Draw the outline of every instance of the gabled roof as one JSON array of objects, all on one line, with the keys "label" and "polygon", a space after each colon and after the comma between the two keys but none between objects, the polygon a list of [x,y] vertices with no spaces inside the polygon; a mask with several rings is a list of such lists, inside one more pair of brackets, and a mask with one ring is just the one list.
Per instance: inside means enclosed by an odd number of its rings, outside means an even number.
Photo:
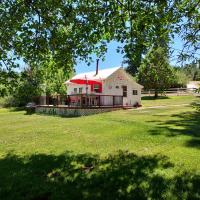
[{"label": "gabled roof", "polygon": [[115,72],[122,67],[115,67],[113,68],[106,69],[100,70],[99,70],[97,75],[96,76],[96,71],[94,71],[78,74],[73,77],[69,80],[65,82],[65,84],[69,83],[71,79],[72,80],[79,79],[86,80],[84,79],[91,80],[104,80],[106,79]]},{"label": "gabled roof", "polygon": [[137,83],[129,73],[125,72],[128,79],[133,83],[142,89],[143,87],[144,89],[144,86],[139,84],[140,83]]},{"label": "gabled roof", "polygon": [[[66,84],[71,83],[69,84],[74,84],[72,80],[76,80],[81,81],[79,80],[96,81],[101,81],[107,79],[109,77],[118,70],[120,69],[124,69],[121,67],[116,67],[107,69],[99,70],[97,75],[96,76],[96,71],[94,71],[78,74],[73,77],[69,80],[64,83]],[[123,70],[127,78],[132,82],[138,86],[138,87],[143,88],[143,86],[139,84],[134,80],[133,81],[133,77],[125,71]]]}]

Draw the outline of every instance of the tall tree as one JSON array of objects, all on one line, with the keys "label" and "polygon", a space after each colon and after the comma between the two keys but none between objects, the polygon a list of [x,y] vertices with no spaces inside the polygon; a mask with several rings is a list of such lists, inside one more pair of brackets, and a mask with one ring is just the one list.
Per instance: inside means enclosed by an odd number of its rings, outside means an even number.
[{"label": "tall tree", "polygon": [[[136,74],[141,63],[143,57],[152,46],[153,45],[169,47],[168,46],[170,39],[170,35],[173,26],[177,19],[175,13],[177,12],[176,3],[178,1],[169,0],[171,1],[163,1],[133,0],[135,1],[130,0],[122,1],[116,1],[115,6],[117,11],[114,15],[118,15],[116,22],[115,20],[114,34],[114,38],[118,41],[122,43],[123,48],[120,48],[118,51],[125,53],[125,60],[128,65],[127,69],[130,73],[134,75]],[[112,27],[112,23],[116,18],[112,17],[109,27]],[[109,18],[107,21],[109,22]]]},{"label": "tall tree", "polygon": [[[129,43],[130,48],[127,48],[125,57],[127,58],[128,68],[127,67],[128,72],[129,72],[134,75],[136,74],[142,61],[142,57],[147,51],[152,43],[160,44],[164,45],[164,41],[166,46],[167,40],[167,33],[166,24],[164,20],[162,19],[165,17],[164,13],[167,6],[166,1],[151,1],[153,2],[149,3],[146,1],[139,1],[138,6],[135,7],[135,16],[137,17],[130,17],[130,26],[131,24],[130,33],[131,31],[130,39],[130,45]],[[153,34],[148,30],[151,30],[155,33]],[[131,9],[131,13],[133,12]]]},{"label": "tall tree", "polygon": [[139,69],[138,76],[138,80],[143,86],[144,84],[145,89],[154,89],[155,91],[155,98],[159,97],[158,96],[158,93],[161,92],[170,87],[174,80],[174,75],[173,70],[169,64],[169,61],[166,52],[165,48],[160,47],[156,47],[151,49],[144,59]]}]

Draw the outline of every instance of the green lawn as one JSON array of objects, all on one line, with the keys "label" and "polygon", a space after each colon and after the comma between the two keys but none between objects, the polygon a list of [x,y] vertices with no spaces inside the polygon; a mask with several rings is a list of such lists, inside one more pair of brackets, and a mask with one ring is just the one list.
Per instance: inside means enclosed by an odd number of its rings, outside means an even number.
[{"label": "green lawn", "polygon": [[148,96],[142,97],[142,105],[145,107],[153,106],[170,105],[176,105],[185,104],[189,104],[194,101],[194,99],[197,97],[193,96],[185,95],[187,96],[161,96],[156,99],[155,100],[153,96]]},{"label": "green lawn", "polygon": [[[191,106],[180,106],[152,109],[148,108],[136,110],[124,110],[84,117],[71,118],[67,118],[39,115],[26,115],[24,111],[14,111],[0,108],[0,199],[98,199],[194,199],[200,199],[200,114]],[[188,96],[186,97],[173,97],[165,99],[153,100],[143,100],[143,106],[182,104],[189,104],[193,101],[198,101],[193,97]]]}]

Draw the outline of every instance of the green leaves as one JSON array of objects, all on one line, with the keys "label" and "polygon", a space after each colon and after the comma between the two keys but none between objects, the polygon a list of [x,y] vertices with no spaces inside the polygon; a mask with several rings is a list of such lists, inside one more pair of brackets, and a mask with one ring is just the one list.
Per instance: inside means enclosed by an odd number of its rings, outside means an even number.
[{"label": "green leaves", "polygon": [[137,76],[138,81],[146,88],[144,89],[155,89],[155,96],[157,97],[159,91],[161,91],[161,92],[165,89],[169,88],[172,84],[174,80],[174,73],[172,68],[169,64],[169,62],[167,57],[166,50],[163,48],[160,47],[156,48],[152,48],[148,53],[144,59],[139,69]]},{"label": "green leaves", "polygon": [[140,0],[107,0],[103,1],[89,0],[63,0],[65,1],[53,0],[44,1],[40,0],[35,1],[13,0],[2,0],[0,6],[0,68],[5,67],[4,61],[10,68],[17,67],[15,59],[21,59],[28,64],[32,63],[37,66],[42,65],[51,57],[59,68],[65,67],[71,71],[78,58],[90,62],[90,53],[94,53],[99,57],[103,57],[106,51],[107,42],[114,41],[120,42],[123,47],[118,53],[125,53],[125,58],[128,64],[128,71],[134,75],[137,71],[143,57],[153,45],[160,46],[167,46],[171,40],[171,34],[175,33],[180,34],[185,43],[185,47],[192,47],[192,53],[187,53],[188,56],[181,55],[182,59],[197,55],[195,52],[200,48],[199,27],[199,5],[198,0],[191,1],[187,0],[154,1]]},{"label": "green leaves", "polygon": [[67,70],[70,68],[63,68],[61,69],[57,67],[55,62],[52,60],[49,61],[51,62],[47,62],[40,68],[42,75],[41,79],[43,87],[43,94],[48,95],[66,94],[66,87],[64,84],[64,82],[68,79],[71,74],[72,73]]},{"label": "green leaves", "polygon": [[[87,59],[88,55],[92,53],[96,45],[100,40],[104,34],[102,29],[100,33],[101,25],[101,19],[104,13],[100,10],[100,5],[95,1],[90,2],[82,1],[63,1],[33,1],[25,2],[21,0],[17,1],[2,1],[0,8],[2,11],[0,15],[0,21],[1,27],[6,27],[4,28],[10,32],[7,36],[7,31],[1,29],[0,44],[1,49],[5,51],[4,56],[10,50],[27,62],[40,64],[48,59],[48,55],[50,54],[58,66],[70,66],[65,62],[68,60],[75,62],[75,59],[79,57]],[[101,54],[106,51],[105,45],[101,45],[98,49],[98,53]],[[7,42],[1,42],[6,39]]]}]

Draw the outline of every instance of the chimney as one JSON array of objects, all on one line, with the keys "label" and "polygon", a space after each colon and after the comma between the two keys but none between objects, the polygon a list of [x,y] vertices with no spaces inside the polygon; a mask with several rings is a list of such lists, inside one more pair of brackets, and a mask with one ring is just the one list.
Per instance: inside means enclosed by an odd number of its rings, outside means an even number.
[{"label": "chimney", "polygon": [[99,59],[97,59],[96,62],[96,74],[95,75],[99,74],[98,73],[99,67]]}]

